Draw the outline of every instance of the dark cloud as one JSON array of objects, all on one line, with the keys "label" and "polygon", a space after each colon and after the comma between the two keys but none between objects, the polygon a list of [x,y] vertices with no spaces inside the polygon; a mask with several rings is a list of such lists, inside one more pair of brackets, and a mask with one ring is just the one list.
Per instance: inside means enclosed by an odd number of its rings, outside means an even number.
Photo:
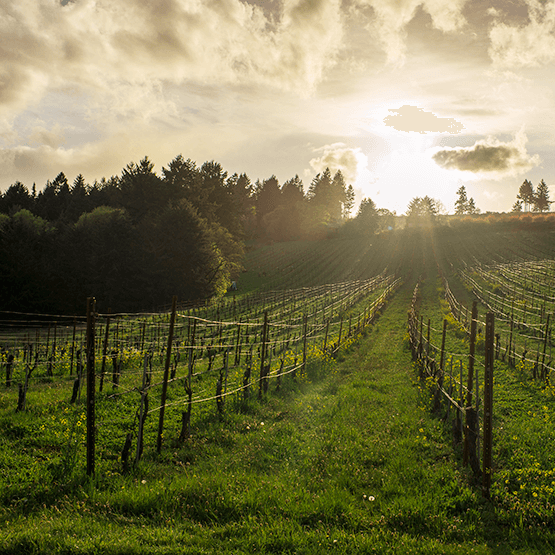
[{"label": "dark cloud", "polygon": [[400,131],[425,133],[430,132],[446,132],[454,134],[461,132],[464,127],[461,123],[452,118],[441,118],[430,112],[426,112],[416,106],[405,105],[397,109],[389,109],[396,115],[390,115],[384,118],[384,123],[388,126],[392,127]]},{"label": "dark cloud", "polygon": [[504,170],[508,169],[512,159],[519,155],[517,149],[504,146],[490,146],[479,144],[469,149],[460,149],[439,151],[433,157],[434,161],[440,166],[447,169],[456,169],[464,171],[479,172],[486,172]]},{"label": "dark cloud", "polygon": [[492,139],[476,142],[472,147],[458,148],[450,148],[437,151],[432,157],[436,164],[443,168],[470,172],[490,174],[492,177],[525,172],[539,163],[538,155],[530,156],[526,150],[526,135],[520,131],[511,142],[503,143]]}]

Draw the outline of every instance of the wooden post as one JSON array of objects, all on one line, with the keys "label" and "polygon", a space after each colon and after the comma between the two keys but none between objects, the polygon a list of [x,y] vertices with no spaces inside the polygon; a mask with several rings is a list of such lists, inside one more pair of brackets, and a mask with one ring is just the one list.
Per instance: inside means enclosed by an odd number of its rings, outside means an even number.
[{"label": "wooden post", "polygon": [[176,311],[177,296],[173,296],[172,303],[172,309],[166,354],[166,358],[162,388],[161,403],[159,417],[159,422],[157,442],[157,452],[161,453],[164,418],[165,407],[169,374],[169,370],[171,359],[171,351],[173,339],[173,334],[175,321]]},{"label": "wooden post", "polygon": [[138,464],[142,454],[143,447],[144,424],[148,410],[148,400],[147,381],[149,361],[148,360],[148,354],[144,354],[143,363],[143,372],[140,407],[138,421],[138,429],[137,446],[135,460],[135,464]]},{"label": "wooden post", "polygon": [[493,397],[493,379],[494,357],[494,313],[488,312],[486,316],[485,351],[484,393],[484,423],[483,427],[484,431],[483,444],[483,496],[489,498],[490,494],[492,459],[492,419]]},{"label": "wooden post", "polygon": [[447,321],[445,318],[443,322],[442,340],[440,358],[440,371],[443,376],[444,365],[444,361],[445,345],[446,335]]},{"label": "wooden post", "polygon": [[70,376],[74,375],[73,374],[73,366],[75,350],[75,346],[76,326],[76,319],[74,316],[73,325],[72,342],[71,346],[70,357]]},{"label": "wooden post", "polygon": [[443,322],[442,341],[440,355],[439,376],[438,374],[436,389],[434,398],[434,402],[433,411],[436,412],[440,409],[441,405],[441,401],[442,391],[444,380],[444,361],[445,347],[446,333],[447,321],[445,318]]},{"label": "wooden post", "polygon": [[304,317],[303,346],[303,354],[302,373],[305,374],[306,372],[306,367],[307,345],[307,332],[308,328],[307,317],[305,313]]},{"label": "wooden post", "polygon": [[228,373],[229,357],[229,353],[230,349],[228,348],[227,347],[224,353],[224,397],[227,393]]},{"label": "wooden post", "polygon": [[266,310],[264,313],[264,320],[262,334],[261,348],[260,363],[259,386],[259,398],[263,397],[262,396],[262,390],[263,386],[262,384],[265,374],[265,367],[266,345],[266,340],[268,324],[268,314]]},{"label": "wooden post", "polygon": [[326,324],[325,336],[323,350],[324,353],[326,353],[327,348],[327,344],[329,329],[330,322],[329,317]]},{"label": "wooden post", "polygon": [[107,349],[109,336],[110,319],[111,309],[109,307],[106,321],[106,325],[104,341],[102,355],[102,362],[100,380],[99,390],[101,393],[103,389],[103,385],[105,370]]},{"label": "wooden post", "polygon": [[[474,301],[472,308],[469,344],[469,355],[467,385],[466,413],[465,424],[465,440],[463,452],[463,465],[466,467],[475,453],[471,453],[471,443],[474,444],[474,438],[477,430],[473,428],[475,420],[474,413],[469,416],[469,411],[473,412],[472,405],[472,397],[474,373],[474,362],[477,326],[477,301]],[[471,439],[471,433],[473,436]]]},{"label": "wooden post", "polygon": [[[459,378],[459,404],[460,408],[464,407],[463,381],[463,367],[462,360],[459,360],[459,369],[460,373]],[[456,413],[458,414],[460,439],[462,439],[464,431],[463,428],[463,414],[461,409]]]},{"label": "wooden post", "polygon": [[[237,336],[235,349],[235,353],[234,366],[238,366],[240,361],[240,340],[241,328],[240,321],[237,325]],[[235,296],[234,298],[234,312],[235,310]]]},{"label": "wooden post", "polygon": [[342,332],[343,322],[343,317],[341,316],[339,333],[338,342],[337,346],[338,345],[337,349],[339,350],[339,349],[341,345]]},{"label": "wooden post", "polygon": [[50,340],[51,324],[49,323],[48,327],[47,340],[46,347],[45,358],[48,359],[49,353],[50,344]]},{"label": "wooden post", "polygon": [[423,345],[423,316],[421,316],[420,319],[419,343],[418,348],[418,359],[422,359]]},{"label": "wooden post", "polygon": [[87,475],[90,476],[94,474],[95,470],[95,301],[94,297],[87,298],[87,334],[86,338],[87,342]]},{"label": "wooden post", "polygon": [[54,325],[54,335],[52,349],[52,356],[51,354],[52,362],[51,371],[53,371],[53,364],[55,361],[56,357],[57,337],[57,323],[55,320]]},{"label": "wooden post", "polygon": [[509,365],[514,366],[514,360],[512,360],[511,354],[512,350],[513,330],[514,326],[514,322],[512,314],[511,313],[510,328],[510,332],[508,349],[506,354],[507,356],[506,360]]},{"label": "wooden post", "polygon": [[546,350],[549,334],[550,314],[547,314],[547,317],[545,331],[543,348],[542,361],[541,376],[544,381],[546,377],[545,365],[546,351]]},{"label": "wooden post", "polygon": [[190,424],[192,409],[192,379],[194,368],[194,364],[195,356],[194,352],[196,328],[197,320],[194,320],[192,333],[190,341],[188,364],[188,374],[185,383],[185,391],[187,395],[187,410],[182,412],[182,427],[179,439],[181,443],[190,437]]}]

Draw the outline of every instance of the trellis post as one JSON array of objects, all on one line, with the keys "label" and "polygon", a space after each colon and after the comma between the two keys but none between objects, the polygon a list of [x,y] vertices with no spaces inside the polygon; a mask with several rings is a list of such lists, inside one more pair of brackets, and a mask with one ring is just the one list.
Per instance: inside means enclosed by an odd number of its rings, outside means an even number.
[{"label": "trellis post", "polygon": [[463,465],[466,466],[471,462],[475,471],[476,469],[476,453],[475,448],[477,436],[477,414],[472,407],[474,372],[474,364],[475,348],[477,328],[477,301],[473,301],[470,330],[469,347],[469,359],[468,366],[467,389],[465,428],[465,438],[463,454]]},{"label": "trellis post", "polygon": [[161,453],[164,418],[165,406],[167,395],[167,390],[169,374],[169,370],[171,359],[171,351],[173,339],[173,334],[175,321],[176,311],[177,296],[173,296],[172,303],[172,309],[166,354],[164,374],[162,389],[161,402],[159,417],[159,422],[157,442],[157,452]]},{"label": "trellis post", "polygon": [[492,419],[493,397],[493,379],[494,357],[494,313],[488,312],[486,316],[485,347],[484,395],[483,420],[483,430],[484,435],[483,442],[483,496],[489,498],[490,494],[492,459]]},{"label": "trellis post", "polygon": [[264,320],[262,334],[261,352],[260,359],[261,360],[260,365],[259,388],[259,399],[262,395],[262,384],[265,374],[265,365],[266,345],[266,341],[268,325],[268,314],[266,310],[264,313]]},{"label": "trellis post", "polygon": [[95,298],[90,296],[87,300],[87,334],[86,338],[87,344],[87,411],[87,475],[90,476],[94,474],[95,468]]}]

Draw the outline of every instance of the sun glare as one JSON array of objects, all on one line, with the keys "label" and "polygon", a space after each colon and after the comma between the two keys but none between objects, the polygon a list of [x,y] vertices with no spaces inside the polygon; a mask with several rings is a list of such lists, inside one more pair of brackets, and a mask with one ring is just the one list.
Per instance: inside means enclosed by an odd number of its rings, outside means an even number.
[{"label": "sun glare", "polygon": [[391,150],[380,160],[373,173],[373,178],[370,184],[363,188],[363,196],[370,196],[376,203],[378,207],[393,210],[400,214],[405,212],[407,205],[407,200],[417,196],[430,196],[441,201],[447,211],[451,211],[455,198],[456,189],[460,186],[460,178],[451,171],[440,168],[432,159],[434,140],[434,134],[406,133],[401,134],[397,131],[393,136],[389,137]]}]

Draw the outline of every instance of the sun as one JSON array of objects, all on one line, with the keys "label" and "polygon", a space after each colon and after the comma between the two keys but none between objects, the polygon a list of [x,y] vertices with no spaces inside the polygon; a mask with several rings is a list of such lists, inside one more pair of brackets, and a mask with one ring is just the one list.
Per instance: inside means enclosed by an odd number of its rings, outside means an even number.
[{"label": "sun", "polygon": [[404,213],[411,199],[418,196],[429,196],[440,201],[448,212],[452,211],[455,198],[455,193],[460,184],[460,178],[452,172],[441,168],[433,161],[432,156],[434,149],[434,134],[406,133],[397,132],[389,138],[389,151],[380,158],[373,172],[374,177],[373,182],[367,188],[367,196],[371,196],[378,207],[393,210],[398,214]]}]

